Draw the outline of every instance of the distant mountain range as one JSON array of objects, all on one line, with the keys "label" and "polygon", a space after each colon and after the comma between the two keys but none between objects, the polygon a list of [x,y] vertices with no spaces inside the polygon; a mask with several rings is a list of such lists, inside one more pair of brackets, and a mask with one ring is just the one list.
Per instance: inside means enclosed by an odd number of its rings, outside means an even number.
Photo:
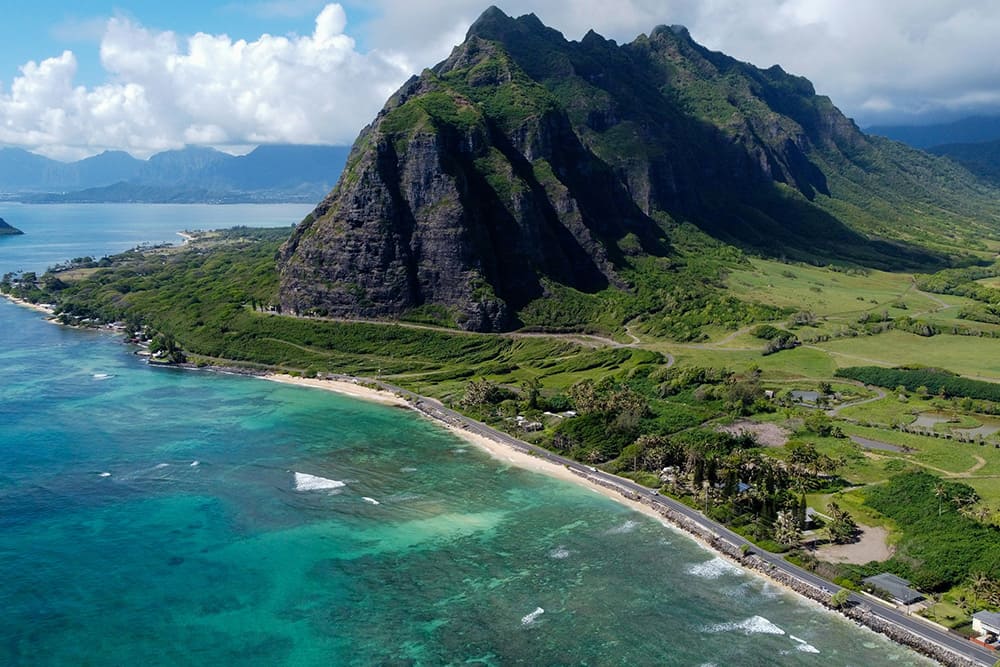
[{"label": "distant mountain range", "polygon": [[1000,186],[1000,140],[994,140],[975,143],[959,143],[938,145],[930,147],[928,151],[934,154],[947,157],[960,164],[985,182]]},{"label": "distant mountain range", "polygon": [[974,116],[947,123],[921,126],[873,126],[866,129],[866,133],[887,137],[914,147],[924,149],[945,144],[972,143],[1000,140],[1000,116]]},{"label": "distant mountain range", "polygon": [[77,202],[143,202],[156,203],[290,201],[314,202],[323,197],[338,179],[350,148],[337,146],[262,145],[244,156],[233,156],[210,148],[192,147],[159,153],[146,160],[139,160],[124,152],[109,151],[72,163],[59,162],[18,148],[0,148],[0,195],[3,199],[38,203]]}]

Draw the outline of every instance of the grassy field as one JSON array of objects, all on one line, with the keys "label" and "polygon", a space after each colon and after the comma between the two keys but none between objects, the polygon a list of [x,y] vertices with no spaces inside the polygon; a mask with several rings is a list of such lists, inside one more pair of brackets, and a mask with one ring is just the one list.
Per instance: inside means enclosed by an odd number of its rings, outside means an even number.
[{"label": "grassy field", "polygon": [[909,310],[930,310],[937,306],[933,300],[916,292],[910,275],[876,271],[854,275],[824,268],[759,259],[752,259],[752,268],[731,271],[726,283],[733,294],[742,298],[754,299],[772,305],[812,311],[821,316],[848,316],[881,309],[898,302],[906,303]]},{"label": "grassy field", "polygon": [[916,364],[944,368],[971,378],[1000,381],[1000,342],[994,339],[962,336],[940,335],[927,338],[904,332],[893,331],[875,336],[833,340],[817,344],[817,347],[830,353],[838,367],[870,364],[893,366]]}]

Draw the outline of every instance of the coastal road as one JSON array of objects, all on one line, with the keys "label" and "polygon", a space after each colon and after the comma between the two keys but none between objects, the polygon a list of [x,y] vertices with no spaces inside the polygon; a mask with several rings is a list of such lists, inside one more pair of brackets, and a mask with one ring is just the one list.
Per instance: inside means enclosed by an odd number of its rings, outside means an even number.
[{"label": "coastal road", "polygon": [[[650,505],[666,508],[681,515],[697,525],[706,532],[739,548],[745,545],[776,570],[810,585],[821,591],[836,593],[840,587],[785,560],[782,556],[761,549],[736,533],[713,521],[698,511],[648,488],[624,478],[604,472],[518,439],[508,434],[471,419],[445,406],[437,400],[424,397],[383,382],[376,382],[385,390],[408,397],[419,410],[441,421],[506,445],[518,451],[536,456],[601,482],[617,486],[642,498]],[[856,605],[862,605],[877,617],[903,628],[960,656],[985,666],[993,666],[999,657],[997,653],[973,643],[960,635],[945,630],[871,598],[851,593],[849,600]]]}]

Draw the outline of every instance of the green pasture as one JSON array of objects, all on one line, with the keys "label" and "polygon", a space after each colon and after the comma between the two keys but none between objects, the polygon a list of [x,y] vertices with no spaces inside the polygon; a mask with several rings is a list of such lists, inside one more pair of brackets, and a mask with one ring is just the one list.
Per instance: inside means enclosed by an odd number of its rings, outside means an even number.
[{"label": "green pasture", "polygon": [[880,335],[833,340],[816,344],[820,348],[834,354],[836,366],[850,366],[872,364],[889,366],[920,365],[944,368],[971,378],[1000,381],[1000,340],[966,336],[939,335],[931,337],[923,337],[904,332],[891,331]]},{"label": "green pasture", "polygon": [[925,296],[915,292],[910,274],[875,271],[853,274],[835,271],[828,268],[786,263],[756,258],[750,261],[751,268],[734,270],[728,276],[727,283],[730,293],[739,298],[758,301],[771,305],[811,311],[821,316],[855,314],[883,308],[896,301],[903,300],[910,310],[929,310],[937,305]]}]

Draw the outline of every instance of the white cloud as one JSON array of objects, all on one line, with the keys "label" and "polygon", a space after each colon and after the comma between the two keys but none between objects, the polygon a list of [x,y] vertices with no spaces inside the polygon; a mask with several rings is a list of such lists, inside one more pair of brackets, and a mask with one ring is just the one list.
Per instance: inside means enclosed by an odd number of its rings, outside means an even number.
[{"label": "white cloud", "polygon": [[[995,99],[1000,93],[996,62],[996,35],[1000,33],[1000,4],[993,0],[771,0],[567,0],[559,3],[539,3],[535,0],[498,0],[496,4],[510,16],[534,12],[543,22],[563,32],[570,39],[579,39],[589,28],[624,43],[660,24],[684,24],[701,44],[765,68],[778,63],[787,71],[810,78],[819,92],[830,95],[838,106],[864,123],[945,112],[1000,111]],[[439,0],[433,8],[406,0],[366,0],[365,6],[376,8],[377,17],[368,28],[374,45],[393,44],[421,65],[431,65],[447,56],[446,42],[456,42],[455,23],[466,26],[484,9],[481,0]]]},{"label": "white cloud", "polygon": [[[89,88],[76,84],[77,62],[72,52],[25,65],[8,87],[0,86],[0,145],[20,145],[58,157],[76,157],[109,148],[125,149],[140,155],[192,143],[238,147],[265,142],[349,143],[408,75],[444,59],[484,8],[483,0],[438,0],[432,4],[400,0],[342,0],[368,18],[359,28],[371,49],[360,50],[348,32],[347,15],[339,4],[321,6],[317,0],[264,0],[231,5],[259,16],[286,17],[308,11],[316,15],[314,31],[307,35],[263,35],[252,41],[202,33],[189,37],[145,28],[133,19],[117,16],[104,24],[100,50],[107,81]],[[818,90],[863,124],[1000,110],[1000,79],[997,75],[995,35],[1000,34],[1000,4],[992,0],[752,0],[565,0],[559,3],[539,3],[535,0],[498,0],[499,8],[514,16],[532,11],[571,39],[578,39],[590,28],[624,43],[660,24],[685,24],[700,43],[763,67],[777,63],[790,72],[810,77]]]},{"label": "white cloud", "polygon": [[235,145],[279,142],[348,144],[410,72],[402,57],[383,51],[358,52],[354,40],[344,33],[348,21],[342,7],[332,3],[319,12],[312,35],[273,36],[266,33],[254,41],[234,40],[225,35],[198,34],[184,39],[174,33],[149,30],[124,17],[110,18],[101,41],[101,62],[110,77],[106,83],[90,88],[74,85],[77,63],[72,52],[23,66],[8,90],[0,89],[0,144],[27,146],[56,157],[74,157],[114,147],[142,155],[187,144]]}]

